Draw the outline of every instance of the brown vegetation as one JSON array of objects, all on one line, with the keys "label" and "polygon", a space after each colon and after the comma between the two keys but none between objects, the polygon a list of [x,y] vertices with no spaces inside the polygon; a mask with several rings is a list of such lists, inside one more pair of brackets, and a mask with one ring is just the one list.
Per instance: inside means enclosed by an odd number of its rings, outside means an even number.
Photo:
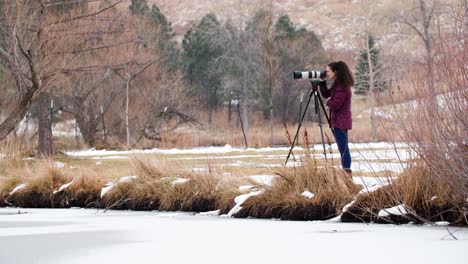
[{"label": "brown vegetation", "polygon": [[[234,216],[239,217],[278,218],[286,220],[322,220],[331,218],[337,215],[341,212],[341,208],[350,201],[359,192],[359,187],[355,185],[349,175],[344,171],[334,168],[328,164],[321,168],[318,167],[315,159],[305,155],[304,165],[293,168],[284,167],[278,174],[280,177],[275,180],[273,187],[265,186],[265,190],[262,194],[250,198],[242,204],[242,210]],[[307,191],[313,194],[312,198],[307,197],[302,194]]]}]

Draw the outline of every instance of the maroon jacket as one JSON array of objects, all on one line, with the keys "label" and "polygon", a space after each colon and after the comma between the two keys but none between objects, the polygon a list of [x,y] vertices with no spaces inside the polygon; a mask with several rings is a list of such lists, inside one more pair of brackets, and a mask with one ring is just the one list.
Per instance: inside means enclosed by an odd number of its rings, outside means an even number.
[{"label": "maroon jacket", "polygon": [[335,83],[328,91],[325,81],[322,81],[319,86],[321,94],[324,98],[329,98],[326,103],[330,110],[330,119],[332,128],[352,129],[351,99],[352,95],[351,89],[347,89],[341,85]]}]

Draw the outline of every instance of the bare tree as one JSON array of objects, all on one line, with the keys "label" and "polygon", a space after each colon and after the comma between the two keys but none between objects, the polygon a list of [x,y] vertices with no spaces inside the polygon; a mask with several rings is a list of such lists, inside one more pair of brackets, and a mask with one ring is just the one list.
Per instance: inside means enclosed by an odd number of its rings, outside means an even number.
[{"label": "bare tree", "polygon": [[[437,0],[413,0],[409,10],[403,11],[398,9],[396,18],[402,23],[407,26],[417,34],[424,44],[427,70],[427,89],[430,94],[435,95],[436,93],[434,81],[434,59],[433,48],[432,29],[434,14],[434,12],[438,4]],[[437,104],[437,103],[434,98],[434,103]]]},{"label": "bare tree", "polygon": [[369,23],[371,18],[375,16],[375,10],[371,4],[369,0],[362,0],[361,3],[362,13],[363,11],[364,25],[363,29],[364,31],[365,45],[365,49],[367,56],[369,93],[371,101],[371,137],[373,142],[375,142],[377,138],[377,123],[375,110],[376,106],[375,81],[374,81],[376,73],[375,74],[372,58],[372,52],[370,44],[371,39],[371,35]]},{"label": "bare tree", "polygon": [[[0,49],[0,58],[5,69],[15,82],[15,88],[18,98],[18,102],[0,125],[0,140],[4,139],[9,133],[13,131],[25,115],[34,99],[38,94],[54,87],[61,87],[64,73],[93,67],[84,64],[80,57],[80,52],[76,51],[77,44],[84,38],[78,34],[71,33],[79,29],[79,22],[96,16],[114,7],[124,0],[107,1],[97,8],[78,8],[69,10],[57,9],[62,2],[48,1],[17,1],[6,5],[1,23],[4,33],[5,43]],[[39,154],[49,155],[53,149],[45,145],[52,144],[50,136],[44,138],[50,138],[49,143],[40,144]],[[97,47],[86,47],[91,50]]]}]

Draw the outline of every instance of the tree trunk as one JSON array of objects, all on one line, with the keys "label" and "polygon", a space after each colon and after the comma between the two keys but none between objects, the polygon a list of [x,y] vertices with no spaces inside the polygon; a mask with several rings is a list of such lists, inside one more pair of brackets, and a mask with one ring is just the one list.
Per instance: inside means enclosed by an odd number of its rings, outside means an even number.
[{"label": "tree trunk", "polygon": [[[377,130],[377,126],[375,110],[376,104],[375,94],[374,79],[374,72],[372,62],[372,54],[370,48],[369,38],[369,34],[366,30],[366,47],[368,64],[369,70],[368,68],[369,80],[369,91],[371,99],[371,136],[372,142],[376,142],[377,138],[377,134],[376,136]],[[366,27],[367,29],[367,24]]]},{"label": "tree trunk", "polygon": [[52,130],[51,125],[52,127],[52,122],[50,112],[51,111],[50,106],[50,97],[46,94],[44,94],[39,97],[38,96],[39,114],[38,118],[39,120],[39,136],[38,149],[37,151],[39,156],[45,157],[53,155],[54,151],[53,145]]},{"label": "tree trunk", "polygon": [[24,117],[29,109],[31,102],[36,90],[28,90],[20,99],[18,103],[17,103],[12,111],[7,117],[0,125],[0,141],[6,138],[11,132],[15,130],[17,126]]},{"label": "tree trunk", "polygon": [[126,103],[125,116],[126,134],[127,143],[127,147],[130,147],[130,139],[129,120],[129,91],[130,79],[130,75],[128,74],[127,78],[128,78],[126,86]]},{"label": "tree trunk", "polygon": [[75,115],[76,121],[84,141],[88,146],[92,147],[96,144],[96,139],[95,135],[97,130],[97,122],[92,120],[88,120],[88,119],[84,114],[82,115]]},{"label": "tree trunk", "polygon": [[271,147],[274,143],[273,138],[273,120],[274,118],[273,113],[274,115],[273,108],[273,101],[272,86],[272,82],[270,78],[269,89],[269,114],[270,132],[270,143]]},{"label": "tree trunk", "polygon": [[228,110],[228,123],[231,124],[232,118],[232,99],[229,99]]}]

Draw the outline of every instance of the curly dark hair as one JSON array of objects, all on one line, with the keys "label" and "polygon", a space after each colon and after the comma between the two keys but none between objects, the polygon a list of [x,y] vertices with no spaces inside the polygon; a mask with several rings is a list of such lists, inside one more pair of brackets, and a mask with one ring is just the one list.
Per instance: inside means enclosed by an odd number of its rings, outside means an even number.
[{"label": "curly dark hair", "polygon": [[342,61],[338,61],[336,62],[332,62],[327,65],[331,68],[330,69],[334,71],[336,75],[335,83],[339,84],[343,86],[347,89],[351,89],[351,86],[355,86],[353,85],[355,84],[353,75],[350,70],[346,63]]}]

